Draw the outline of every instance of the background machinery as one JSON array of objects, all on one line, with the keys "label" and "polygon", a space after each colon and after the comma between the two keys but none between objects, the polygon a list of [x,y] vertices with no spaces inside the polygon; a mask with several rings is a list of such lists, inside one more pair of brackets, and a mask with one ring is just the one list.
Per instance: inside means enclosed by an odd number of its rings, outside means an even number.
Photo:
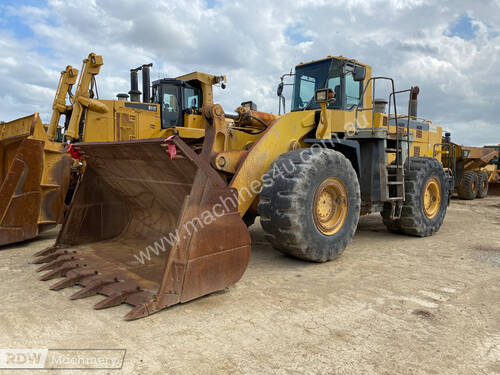
[{"label": "background machinery", "polygon": [[[286,254],[309,261],[322,262],[330,260],[342,253],[354,235],[360,215],[381,211],[385,225],[392,231],[417,236],[428,236],[437,233],[444,219],[454,181],[434,155],[430,139],[441,140],[441,128],[417,119],[417,88],[395,92],[393,79],[372,76],[370,66],[342,57],[328,58],[300,65],[295,68],[292,111],[279,117],[240,107],[236,113],[225,113],[219,105],[212,105],[187,79],[181,79],[192,87],[161,80],[153,82],[151,99],[145,89],[145,103],[100,100],[89,105],[80,126],[83,132],[100,127],[99,122],[123,134],[124,123],[137,138],[141,128],[160,138],[140,140],[132,137],[125,141],[76,143],[75,148],[86,165],[55,245],[38,253],[35,262],[44,264],[38,271],[46,271],[41,280],[64,277],[50,288],[55,290],[74,285],[83,286],[71,299],[100,294],[106,297],[94,307],[105,308],[125,303],[134,306],[125,319],[136,319],[224,288],[238,281],[246,269],[250,255],[250,236],[243,219],[260,215],[262,227],[273,247]],[[392,86],[388,110],[375,100],[375,82],[388,81]],[[408,95],[409,116],[397,114],[396,96]],[[181,122],[176,107],[186,103]],[[76,135],[76,123],[71,123],[72,134]]]},{"label": "background machinery", "polygon": [[484,147],[492,150],[497,152],[496,157],[492,159],[490,163],[489,162],[489,166],[493,166],[490,168],[485,168],[488,170],[489,174],[489,178],[490,183],[500,183],[500,144],[498,145],[490,145],[484,146]]},{"label": "background machinery", "polygon": [[477,198],[483,198],[487,196],[489,187],[489,179],[491,178],[492,172],[490,165],[498,158],[498,151],[491,148],[483,147],[476,147],[460,145],[450,142],[449,133],[444,136],[441,153],[438,150],[437,154],[441,154],[442,163],[451,170],[455,178],[455,192],[460,199],[471,200]]},{"label": "background machinery", "polygon": [[57,125],[61,114],[67,114],[71,107],[66,105],[66,97],[75,83],[78,75],[78,70],[68,66],[61,74],[53,105],[52,119],[47,132],[41,121],[38,113],[12,121],[1,124],[0,145],[0,164],[1,168],[0,197],[0,245],[22,241],[36,237],[40,230],[51,227],[60,222],[63,212],[65,198],[70,179],[70,170],[74,162],[65,149],[65,145],[56,140],[57,136]]},{"label": "background machinery", "polygon": [[[0,246],[33,238],[42,230],[53,226],[61,221],[65,204],[69,202],[80,173],[81,163],[72,159],[67,151],[67,142],[129,140],[139,138],[150,138],[167,136],[169,126],[178,125],[182,127],[181,134],[184,138],[203,138],[202,116],[195,113],[199,107],[213,103],[212,85],[225,81],[225,77],[196,72],[173,79],[164,79],[154,83],[154,94],[169,97],[173,105],[164,109],[165,123],[159,124],[160,114],[156,107],[141,102],[138,87],[138,71],[142,69],[144,90],[147,94],[150,90],[149,80],[151,63],[131,70],[132,87],[130,93],[132,101],[106,101],[97,99],[96,77],[103,63],[102,56],[91,53],[83,62],[81,73],[78,78],[78,70],[69,66],[62,72],[52,107],[52,117],[48,126],[43,126],[38,113],[0,125]],[[62,116],[65,117],[63,129],[59,126]],[[151,97],[144,95],[144,102],[149,103]],[[120,94],[121,99],[128,98],[127,94]],[[76,87],[74,95],[72,89],[76,82]]]}]

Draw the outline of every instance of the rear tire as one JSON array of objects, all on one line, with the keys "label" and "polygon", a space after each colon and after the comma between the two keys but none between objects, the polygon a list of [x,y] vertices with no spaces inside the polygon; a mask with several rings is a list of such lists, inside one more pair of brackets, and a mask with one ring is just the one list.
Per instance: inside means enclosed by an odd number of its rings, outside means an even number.
[{"label": "rear tire", "polygon": [[459,185],[457,189],[458,197],[465,200],[472,200],[476,198],[478,194],[479,188],[479,181],[478,174],[473,171],[466,171],[463,176],[462,180]]},{"label": "rear tire", "polygon": [[296,150],[283,154],[273,162],[269,170],[263,177],[264,184],[261,192],[258,208],[261,219],[261,224],[271,245],[276,249],[291,256],[309,261],[320,262],[331,260],[343,252],[355,233],[359,219],[361,198],[358,178],[349,160],[339,152],[328,149],[309,148]]},{"label": "rear tire", "polygon": [[478,174],[478,191],[477,198],[481,198],[480,199],[484,198],[488,195],[489,183],[489,177],[487,172],[485,171],[479,171]]},{"label": "rear tire", "polygon": [[430,236],[436,233],[440,228],[444,220],[449,200],[449,193],[448,180],[445,172],[441,164],[435,158],[421,157],[410,157],[410,171],[406,170],[405,179],[405,199],[402,210],[400,219],[394,220],[390,220],[391,208],[391,203],[385,203],[382,215],[384,223],[389,230],[393,232],[422,237]]}]

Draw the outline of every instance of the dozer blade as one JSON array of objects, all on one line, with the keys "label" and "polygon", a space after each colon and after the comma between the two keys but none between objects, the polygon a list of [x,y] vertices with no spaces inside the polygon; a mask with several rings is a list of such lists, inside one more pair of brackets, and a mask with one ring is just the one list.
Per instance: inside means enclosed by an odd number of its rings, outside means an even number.
[{"label": "dozer blade", "polygon": [[68,188],[70,168],[72,164],[71,157],[65,152],[63,144],[49,141],[37,113],[29,116],[0,125],[0,246],[37,237],[40,229],[59,223],[64,207],[64,199]]},{"label": "dozer blade", "polygon": [[[192,300],[234,284],[241,278],[248,264],[250,253],[250,238],[249,233],[237,210],[237,195],[234,189],[229,188],[205,158],[197,154],[179,137],[171,140],[155,139],[131,141],[83,143],[75,145],[86,161],[86,167],[74,194],[72,202],[55,245],[37,254],[34,263],[48,263],[42,279],[65,278],[51,287],[56,290],[73,285],[83,286],[82,290],[72,295],[72,300],[98,294],[107,297],[93,307],[97,309],[112,307],[124,303],[135,306],[124,318],[130,320],[146,316],[172,305]],[[176,154],[170,151],[175,144]]]}]

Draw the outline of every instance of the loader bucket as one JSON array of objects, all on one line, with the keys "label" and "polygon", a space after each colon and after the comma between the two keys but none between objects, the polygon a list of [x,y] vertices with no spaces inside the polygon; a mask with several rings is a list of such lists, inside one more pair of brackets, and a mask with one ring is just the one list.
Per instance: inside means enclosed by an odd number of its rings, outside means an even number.
[{"label": "loader bucket", "polygon": [[70,297],[74,299],[99,294],[107,297],[93,307],[97,309],[112,307],[124,303],[135,306],[124,318],[130,320],[146,316],[172,305],[185,302],[224,288],[237,282],[246,270],[250,254],[250,240],[249,233],[237,210],[236,191],[228,187],[206,160],[196,153],[179,137],[171,140],[155,139],[131,141],[80,143],[75,146],[86,162],[85,171],[78,184],[70,207],[55,245],[37,254],[34,263],[45,263],[38,271],[47,271],[40,279],[47,280],[64,277],[50,288],[55,290],[74,285],[84,287]]},{"label": "loader bucket", "polygon": [[65,196],[68,188],[71,166],[73,162],[70,156],[65,152],[63,144],[49,141],[38,114],[29,116],[0,125],[0,246],[29,239],[36,237],[40,231],[59,222],[62,216]]}]

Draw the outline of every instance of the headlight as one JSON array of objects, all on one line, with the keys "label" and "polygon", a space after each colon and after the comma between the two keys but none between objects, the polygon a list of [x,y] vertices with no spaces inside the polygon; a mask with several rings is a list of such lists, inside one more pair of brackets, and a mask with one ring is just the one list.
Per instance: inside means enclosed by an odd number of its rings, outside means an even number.
[{"label": "headlight", "polygon": [[315,92],[315,101],[318,103],[328,102],[334,100],[335,98],[335,93],[329,88],[325,88],[327,89],[320,89]]},{"label": "headlight", "polygon": [[316,92],[316,99],[315,97],[316,102],[318,102],[325,101],[327,98],[327,94],[326,90],[321,90]]}]

